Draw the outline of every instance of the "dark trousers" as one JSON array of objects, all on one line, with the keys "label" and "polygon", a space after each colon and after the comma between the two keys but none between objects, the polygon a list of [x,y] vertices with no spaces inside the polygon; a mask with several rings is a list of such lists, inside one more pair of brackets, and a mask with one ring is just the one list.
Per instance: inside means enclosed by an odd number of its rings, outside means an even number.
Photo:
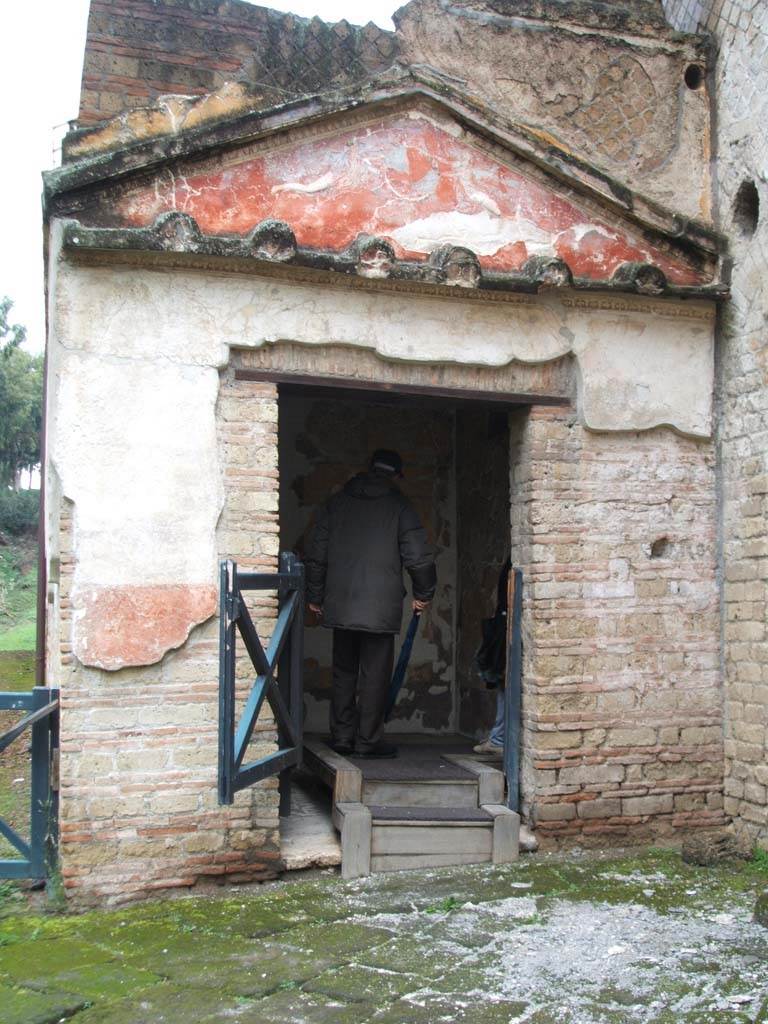
[{"label": "dark trousers", "polygon": [[333,629],[333,670],[330,721],[331,741],[336,744],[352,745],[359,752],[369,752],[381,740],[388,693],[392,675],[394,656],[394,635],[341,629]]}]

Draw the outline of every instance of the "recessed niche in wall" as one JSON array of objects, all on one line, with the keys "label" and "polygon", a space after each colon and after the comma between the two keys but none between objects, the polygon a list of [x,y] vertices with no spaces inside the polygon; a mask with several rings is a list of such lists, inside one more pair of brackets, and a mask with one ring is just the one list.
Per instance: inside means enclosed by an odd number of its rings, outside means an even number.
[{"label": "recessed niche in wall", "polygon": [[687,87],[692,90],[699,90],[703,85],[705,80],[706,74],[704,67],[699,64],[693,63],[686,66],[684,73],[684,80]]},{"label": "recessed niche in wall", "polygon": [[747,237],[754,235],[759,219],[759,195],[753,180],[745,180],[740,185],[733,203],[733,223],[742,236]]}]

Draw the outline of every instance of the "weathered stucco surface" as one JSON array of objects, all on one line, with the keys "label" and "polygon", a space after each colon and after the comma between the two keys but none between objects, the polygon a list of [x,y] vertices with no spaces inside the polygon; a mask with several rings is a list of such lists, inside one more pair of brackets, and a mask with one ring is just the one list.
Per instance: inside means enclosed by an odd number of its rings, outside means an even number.
[{"label": "weathered stucco surface", "polygon": [[[499,367],[514,361],[543,364],[573,352],[579,371],[578,404],[586,427],[611,431],[643,430],[666,423],[689,435],[707,436],[711,426],[712,314],[707,304],[548,293],[502,302],[458,302],[372,290],[328,289],[261,278],[62,265],[59,269],[53,329],[58,346],[57,410],[50,451],[65,497],[74,503],[77,562],[72,596],[75,651],[85,663],[110,668],[155,660],[183,640],[190,627],[214,612],[215,554],[214,531],[224,494],[215,443],[215,410],[219,367],[226,364],[228,345],[244,348],[285,341],[321,346],[332,344],[369,349],[390,360]],[[125,587],[192,586],[195,596],[158,619],[156,635],[144,648],[129,629],[138,602]],[[105,596],[118,624],[106,627],[99,598]],[[122,656],[113,643],[116,629],[125,635]],[[163,602],[161,590],[151,600]]]},{"label": "weathered stucco surface", "polygon": [[[203,354],[174,334],[172,309],[165,310],[170,329],[163,333],[160,321],[151,322],[153,304],[140,313],[146,293],[139,282],[134,290],[82,288],[83,281],[62,273],[52,329],[58,344],[56,410],[49,451],[64,497],[74,504],[77,559],[72,591],[74,651],[83,663],[108,668],[150,663],[184,642],[192,626],[215,612],[215,527],[224,497],[216,448],[215,409],[219,384],[215,363],[219,347],[209,342],[206,367]],[[158,330],[163,339],[158,353]]]},{"label": "weathered stucco surface", "polygon": [[645,192],[692,216],[709,217],[709,112],[706,88],[687,89],[683,72],[691,62],[706,67],[706,47],[694,37],[673,39],[659,8],[635,3],[594,6],[590,4],[501,3],[490,0],[418,0],[397,11],[396,20],[404,62],[434,66],[464,90],[503,115],[530,126],[608,170],[635,188],[640,181]]}]

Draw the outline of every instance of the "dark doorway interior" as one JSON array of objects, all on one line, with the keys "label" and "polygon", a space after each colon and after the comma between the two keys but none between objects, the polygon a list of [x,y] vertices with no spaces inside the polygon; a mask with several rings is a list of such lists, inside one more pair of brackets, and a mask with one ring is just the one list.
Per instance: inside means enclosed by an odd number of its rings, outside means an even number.
[{"label": "dark doorway interior", "polygon": [[[401,487],[417,508],[437,553],[439,587],[431,609],[419,632],[405,685],[389,726],[390,733],[442,736],[460,733],[474,738],[485,733],[494,719],[495,695],[486,689],[473,667],[473,656],[479,642],[481,618],[492,614],[499,570],[509,552],[510,534],[509,490],[509,407],[499,403],[299,385],[281,383],[279,406],[280,512],[280,549],[301,553],[317,506],[365,465],[370,452],[378,447],[395,448],[403,455],[406,475]],[[305,636],[305,703],[307,732],[326,734],[331,677],[331,632],[315,624],[308,624]],[[409,619],[408,604],[404,604],[403,635]]]}]

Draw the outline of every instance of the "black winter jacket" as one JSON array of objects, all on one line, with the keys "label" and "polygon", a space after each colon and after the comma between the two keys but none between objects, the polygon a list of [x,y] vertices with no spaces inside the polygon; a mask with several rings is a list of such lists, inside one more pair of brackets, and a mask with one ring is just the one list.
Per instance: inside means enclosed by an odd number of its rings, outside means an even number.
[{"label": "black winter jacket", "polygon": [[323,606],[323,625],[330,627],[381,633],[399,633],[401,626],[403,597],[406,593],[402,578],[403,566],[411,576],[414,599],[432,600],[436,587],[434,554],[427,541],[426,534],[412,505],[388,477],[372,472],[357,474],[321,508],[305,552],[308,602]]}]

